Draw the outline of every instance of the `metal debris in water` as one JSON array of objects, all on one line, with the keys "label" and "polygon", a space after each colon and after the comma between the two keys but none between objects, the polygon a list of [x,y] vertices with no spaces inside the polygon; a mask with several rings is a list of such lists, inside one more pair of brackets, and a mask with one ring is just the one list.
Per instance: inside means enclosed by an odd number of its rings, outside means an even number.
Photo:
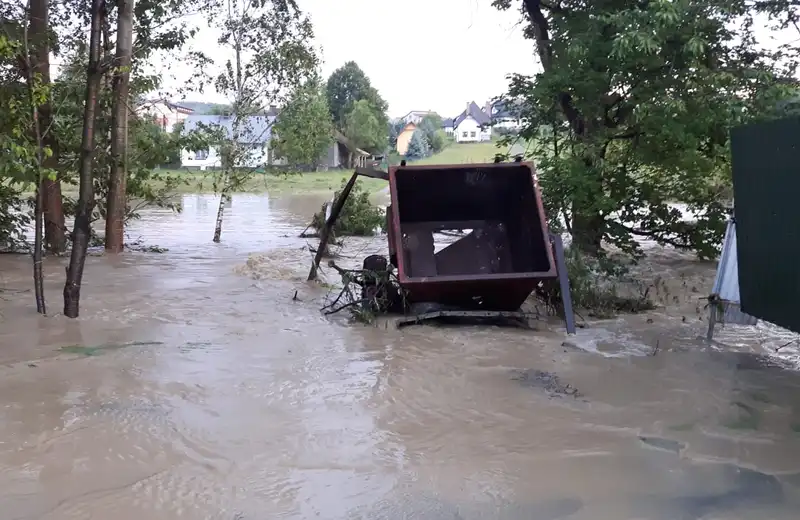
[{"label": "metal debris in water", "polygon": [[569,384],[563,383],[556,374],[535,369],[526,369],[524,370],[513,370],[511,379],[517,381],[526,386],[542,389],[552,397],[569,396],[576,398],[582,395],[577,389]]}]

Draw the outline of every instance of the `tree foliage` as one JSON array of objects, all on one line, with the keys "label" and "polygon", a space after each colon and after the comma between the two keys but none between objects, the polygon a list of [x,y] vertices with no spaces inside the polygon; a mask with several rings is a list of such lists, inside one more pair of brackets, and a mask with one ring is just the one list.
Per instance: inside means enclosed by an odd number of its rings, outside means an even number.
[{"label": "tree foliage", "polygon": [[332,73],[326,84],[326,93],[333,120],[337,128],[341,129],[345,128],[346,117],[352,110],[357,101],[366,100],[373,106],[376,111],[385,116],[388,105],[381,97],[378,92],[371,84],[369,79],[355,62],[350,61]]},{"label": "tree foliage", "polygon": [[30,131],[32,123],[27,88],[13,67],[21,50],[21,41],[9,38],[6,28],[0,35],[0,74],[2,78],[0,89],[0,155],[0,250],[15,250],[25,247],[25,228],[31,220],[29,208],[21,193],[23,187],[36,183],[36,144],[33,140]]},{"label": "tree foliage", "polygon": [[[177,209],[178,205],[169,197],[179,181],[161,175],[154,169],[175,159],[176,151],[185,145],[185,139],[178,133],[165,133],[144,113],[131,112],[128,118],[128,147],[126,159],[127,178],[126,193],[127,200],[126,219],[136,218],[138,210],[148,204]],[[76,184],[80,160],[82,120],[84,105],[82,97],[85,89],[87,67],[85,54],[79,51],[64,67],[62,73],[53,84],[53,96],[59,107],[54,120],[54,128],[59,146],[59,175],[67,182]],[[93,157],[94,200],[92,204],[92,222],[105,218],[112,158],[110,153],[111,121],[110,117],[98,117],[96,121],[96,144]],[[112,103],[112,94],[109,82],[103,82],[98,97],[98,110],[104,114],[109,114]],[[141,81],[136,76],[131,83],[131,98],[140,97],[150,89],[149,78]],[[73,213],[76,201],[70,196],[65,195],[65,207],[68,213]],[[158,189],[153,189],[153,180],[161,181]],[[132,205],[133,200],[138,202],[137,206]]]},{"label": "tree foliage", "polygon": [[355,102],[345,118],[344,125],[344,133],[358,148],[363,149],[371,153],[382,153],[387,145],[387,124],[379,109],[366,99],[362,99]]},{"label": "tree foliage", "polygon": [[447,138],[446,134],[442,128],[442,118],[436,114],[427,114],[422,120],[418,126],[418,129],[424,133],[425,139],[430,148],[430,153],[438,153],[447,145]]},{"label": "tree foliage", "polygon": [[417,128],[414,132],[409,142],[406,154],[406,159],[420,159],[428,156],[431,152],[431,148],[428,142],[424,131],[419,128]]},{"label": "tree foliage", "polygon": [[[563,217],[578,247],[596,255],[604,241],[636,254],[641,250],[633,238],[643,237],[697,251],[702,256],[712,256],[721,237],[725,215],[720,199],[722,188],[730,183],[729,128],[774,113],[775,103],[785,95],[796,64],[794,50],[785,46],[767,51],[756,38],[756,17],[761,13],[777,24],[788,25],[797,9],[790,0],[690,0],[634,2],[615,0],[588,3],[581,0],[495,0],[493,4],[502,9],[519,7],[527,24],[527,36],[534,40],[543,72],[534,77],[513,76],[508,97],[522,102],[522,116],[529,121],[520,134],[527,139],[537,138],[539,125],[546,121],[554,131],[536,150],[542,188],[553,224]],[[673,202],[683,202],[699,218],[689,223]]]},{"label": "tree foliage", "polygon": [[287,160],[289,164],[316,167],[320,159],[333,141],[333,126],[325,94],[319,81],[315,78],[296,90],[282,110],[273,128],[274,155]]},{"label": "tree foliage", "polygon": [[388,124],[389,146],[390,150],[395,150],[397,145],[397,140],[400,133],[406,125],[405,121],[401,120],[394,121],[390,121]]},{"label": "tree foliage", "polygon": [[[349,236],[373,236],[377,230],[382,229],[385,225],[385,213],[381,208],[374,205],[369,199],[370,195],[369,191],[365,190],[361,182],[357,181],[354,185],[349,196],[345,201],[338,218],[334,224],[332,231],[334,237]],[[326,215],[331,202],[327,202],[322,205],[322,209],[313,216],[311,226],[319,232],[326,226]],[[348,180],[343,179],[340,189],[334,195],[334,201],[339,198]]]}]

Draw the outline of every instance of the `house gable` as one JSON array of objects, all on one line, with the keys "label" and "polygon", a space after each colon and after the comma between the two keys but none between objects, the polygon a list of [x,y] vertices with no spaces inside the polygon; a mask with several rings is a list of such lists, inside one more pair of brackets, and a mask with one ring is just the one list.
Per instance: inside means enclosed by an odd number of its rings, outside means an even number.
[{"label": "house gable", "polygon": [[473,101],[467,105],[467,109],[454,119],[454,128],[458,127],[465,118],[470,117],[475,120],[478,124],[482,126],[491,124],[491,118]]}]

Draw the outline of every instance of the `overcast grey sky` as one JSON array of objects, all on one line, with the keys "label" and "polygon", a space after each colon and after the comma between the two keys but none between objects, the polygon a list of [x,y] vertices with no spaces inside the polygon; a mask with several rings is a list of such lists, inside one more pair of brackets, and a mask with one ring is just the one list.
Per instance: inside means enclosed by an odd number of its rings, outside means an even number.
[{"label": "overcast grey sky", "polygon": [[[316,35],[316,44],[322,48],[323,72],[325,77],[349,60],[356,61],[389,104],[389,116],[399,117],[411,110],[435,110],[447,118],[459,114],[467,102],[473,100],[479,104],[504,92],[507,86],[506,75],[513,72],[531,74],[536,71],[533,42],[523,38],[518,14],[498,11],[491,7],[491,0],[297,0],[303,10],[311,16]],[[223,62],[224,54],[219,50],[213,35],[204,29],[201,37],[195,40],[194,46]],[[174,64],[164,86],[168,90],[174,90],[185,83],[187,72]],[[186,95],[188,100],[224,102],[210,87],[202,94]]]},{"label": "overcast grey sky", "polygon": [[507,86],[506,75],[513,72],[533,74],[535,70],[534,43],[523,38],[517,12],[500,12],[493,8],[489,0],[300,0],[301,4],[312,17],[318,41],[323,48],[324,72],[326,76],[349,59],[356,61],[389,103],[389,115],[398,116],[412,110],[435,110],[446,116],[456,116],[468,101],[482,102],[504,92]]},{"label": "overcast grey sky", "polygon": [[[311,16],[316,36],[316,45],[322,48],[323,72],[325,77],[349,60],[356,61],[389,104],[389,116],[398,117],[412,110],[433,110],[445,117],[454,117],[462,111],[467,102],[474,101],[481,105],[489,99],[506,91],[508,73],[535,74],[538,70],[533,42],[523,38],[519,11],[501,12],[493,8],[490,0],[297,0],[302,9]],[[185,84],[191,69],[172,57],[163,61],[156,70],[164,74],[166,91],[174,91]],[[191,45],[212,57],[221,66],[230,51],[220,49],[216,42],[216,31],[204,29]],[[798,39],[797,30],[781,34],[760,30],[763,43]],[[190,94],[185,97],[194,101],[227,102],[209,85],[203,94]]]}]

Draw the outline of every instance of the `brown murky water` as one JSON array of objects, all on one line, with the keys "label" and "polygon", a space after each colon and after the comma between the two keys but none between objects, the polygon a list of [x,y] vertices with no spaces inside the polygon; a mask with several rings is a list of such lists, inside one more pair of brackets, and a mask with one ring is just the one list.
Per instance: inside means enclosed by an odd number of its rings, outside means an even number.
[{"label": "brown murky water", "polygon": [[[647,315],[591,323],[568,343],[558,322],[543,322],[538,332],[494,328],[368,327],[322,318],[319,309],[326,290],[303,282],[311,258],[303,240],[294,238],[323,199],[311,196],[271,200],[261,196],[236,196],[227,214],[222,245],[211,244],[215,201],[205,196],[187,196],[182,214],[152,211],[133,224],[131,236],[170,249],[165,254],[128,253],[120,258],[91,257],[87,265],[80,320],[35,316],[28,258],[0,257],[0,516],[4,519],[407,519],[490,519],[575,520],[795,519],[800,499],[800,375],[793,370],[763,363],[767,359],[791,365],[798,353],[790,344],[771,358],[758,358],[791,340],[769,327],[723,330],[717,337],[731,348],[712,349],[695,340],[707,326],[698,316],[698,298],[709,291],[714,269],[661,251],[649,267],[668,281],[670,306]],[[47,260],[47,294],[53,311],[59,309],[64,260]],[[345,261],[358,262],[363,252],[384,247],[380,239],[348,242]],[[578,396],[557,394],[567,385],[580,391]]]}]

